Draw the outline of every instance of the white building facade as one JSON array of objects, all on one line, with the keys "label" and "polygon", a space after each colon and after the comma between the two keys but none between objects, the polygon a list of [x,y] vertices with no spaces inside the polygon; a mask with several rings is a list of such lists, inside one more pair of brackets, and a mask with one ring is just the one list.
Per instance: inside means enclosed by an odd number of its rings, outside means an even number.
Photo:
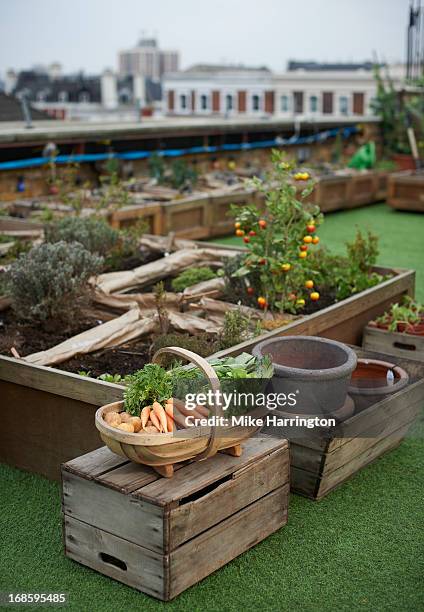
[{"label": "white building facade", "polygon": [[[164,112],[169,115],[194,115],[247,116],[270,115],[290,120],[298,119],[317,120],[372,116],[372,101],[376,94],[376,85],[372,70],[294,70],[279,74],[273,73],[266,69],[244,69],[240,67],[218,67],[198,66],[183,72],[165,74],[163,80],[164,102]],[[403,82],[401,69],[396,69],[391,75],[396,88],[400,88]]]}]

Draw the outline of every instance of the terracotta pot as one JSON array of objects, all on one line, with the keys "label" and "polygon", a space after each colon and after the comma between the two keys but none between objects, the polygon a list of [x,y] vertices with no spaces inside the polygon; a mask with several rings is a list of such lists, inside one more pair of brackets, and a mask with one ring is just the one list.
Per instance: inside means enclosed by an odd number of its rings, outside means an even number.
[{"label": "terracotta pot", "polygon": [[331,414],[342,408],[345,403],[347,395],[347,389],[351,375],[356,366],[357,360],[355,352],[347,346],[339,342],[318,337],[298,336],[286,336],[263,341],[253,348],[253,354],[258,357],[269,355],[272,360],[274,368],[274,376],[272,381],[273,391],[279,393],[292,394],[296,401],[292,406],[284,408],[295,414],[303,414],[314,415]]},{"label": "terracotta pot", "polygon": [[356,368],[353,372],[348,390],[349,395],[353,397],[356,407],[361,409],[381,400],[384,396],[394,394],[406,386],[409,381],[409,375],[405,370],[395,364],[378,360],[366,359],[358,359]]}]

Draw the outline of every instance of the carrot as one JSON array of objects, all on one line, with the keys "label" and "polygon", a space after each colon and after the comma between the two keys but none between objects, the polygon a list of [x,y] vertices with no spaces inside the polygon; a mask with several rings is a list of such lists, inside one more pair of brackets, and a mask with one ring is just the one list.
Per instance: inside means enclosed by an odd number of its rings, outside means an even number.
[{"label": "carrot", "polygon": [[206,418],[210,416],[209,413],[209,409],[204,406],[199,406],[198,404],[195,409],[195,411],[201,415],[201,416],[206,417]]},{"label": "carrot", "polygon": [[151,421],[152,423],[157,429],[160,433],[162,431],[162,427],[158,417],[157,416],[153,411],[151,411],[150,416]]},{"label": "carrot", "polygon": [[174,408],[173,419],[174,420],[176,424],[180,425],[182,428],[186,428],[187,426],[185,419],[185,416],[180,413],[176,408]]},{"label": "carrot", "polygon": [[158,418],[161,425],[162,430],[166,433],[168,432],[166,414],[163,407],[162,406],[159,402],[155,401],[154,403],[153,401],[153,409],[154,413]]},{"label": "carrot", "polygon": [[164,408],[167,415],[168,415],[172,417],[173,415],[173,403],[168,400],[165,404]]},{"label": "carrot", "polygon": [[172,417],[168,414],[166,414],[167,426],[168,433],[169,432],[171,432],[175,430],[176,428],[175,423]]},{"label": "carrot", "polygon": [[148,422],[151,410],[151,406],[147,406],[143,408],[140,415],[142,424],[142,429],[146,429],[145,428]]}]

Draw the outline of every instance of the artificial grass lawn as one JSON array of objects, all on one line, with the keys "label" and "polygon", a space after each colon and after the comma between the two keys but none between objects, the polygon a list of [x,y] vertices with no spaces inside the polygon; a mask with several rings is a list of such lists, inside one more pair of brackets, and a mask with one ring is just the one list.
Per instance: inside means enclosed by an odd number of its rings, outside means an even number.
[{"label": "artificial grass lawn", "polygon": [[[379,265],[390,267],[411,268],[417,270],[416,291],[416,298],[424,303],[424,214],[396,211],[383,203],[351,210],[337,212],[325,215],[325,220],[319,231],[321,243],[335,252],[345,253],[344,243],[353,239],[356,233],[357,228],[364,230],[368,229],[379,236],[379,247],[380,253],[378,261]],[[218,240],[221,243],[243,246],[242,239],[233,236]]]},{"label": "artificial grass lawn", "polygon": [[[423,531],[422,497],[424,476],[424,446],[422,433],[410,437],[397,449],[368,467],[320,502],[314,502],[291,494],[288,525],[169,603],[164,604],[69,560],[64,557],[62,544],[59,485],[6,466],[0,466],[0,591],[67,592],[69,597],[68,609],[82,611],[182,610],[186,611],[295,610],[313,612],[341,610],[400,611],[423,610],[422,570]],[[424,301],[424,217],[417,214],[394,212],[382,204],[361,209],[328,215],[320,233],[323,243],[340,250],[344,241],[353,237],[356,225],[371,229],[380,235],[381,265],[417,268],[417,297]]]}]

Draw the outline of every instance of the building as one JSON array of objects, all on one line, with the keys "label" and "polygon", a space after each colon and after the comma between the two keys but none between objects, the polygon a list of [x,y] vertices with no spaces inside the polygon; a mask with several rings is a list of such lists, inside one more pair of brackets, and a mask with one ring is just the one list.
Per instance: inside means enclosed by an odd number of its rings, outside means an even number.
[{"label": "building", "polygon": [[[27,117],[25,115],[25,111],[20,100],[10,95],[0,92],[0,121],[5,122],[16,122],[27,121]],[[52,119],[51,117],[45,113],[31,107],[28,107],[29,113],[32,120],[41,121]]]},{"label": "building", "polygon": [[[165,75],[163,82],[165,112],[170,115],[273,116],[282,118],[315,121],[327,118],[363,117],[372,116],[372,101],[376,93],[376,87],[372,61],[359,64],[319,64],[315,62],[300,62],[290,61],[286,73],[273,73],[265,67],[255,68],[241,66],[197,65],[187,70]],[[404,76],[403,66],[395,66],[390,72],[396,87],[401,88]]]},{"label": "building", "polygon": [[60,64],[55,63],[46,69],[42,68],[27,70],[17,73],[10,69],[6,75],[5,92],[19,98],[25,98],[34,108],[44,112],[52,117],[60,119],[84,121],[111,121],[137,121],[141,114],[152,114],[153,110],[160,102],[162,96],[160,84],[139,75],[118,76],[112,70],[106,70],[99,76],[89,76],[82,73],[71,75],[63,75]]},{"label": "building", "polygon": [[176,72],[179,68],[179,55],[178,51],[161,50],[158,45],[157,40],[153,38],[142,38],[134,48],[122,51],[118,55],[119,69],[119,74],[123,76],[133,76],[140,75],[157,82],[161,80],[163,74],[169,72]]}]

